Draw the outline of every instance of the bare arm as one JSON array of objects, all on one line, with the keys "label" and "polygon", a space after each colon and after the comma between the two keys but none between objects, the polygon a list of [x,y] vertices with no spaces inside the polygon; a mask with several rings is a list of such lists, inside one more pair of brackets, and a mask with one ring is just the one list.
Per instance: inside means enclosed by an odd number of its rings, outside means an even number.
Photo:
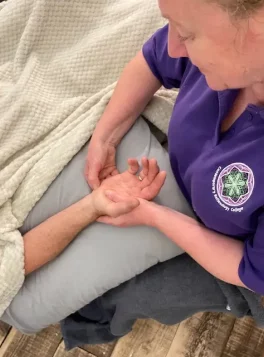
[{"label": "bare arm", "polygon": [[164,207],[151,203],[145,203],[148,207],[147,224],[155,227],[162,232],[185,251],[205,269],[214,276],[228,283],[239,286],[246,287],[240,279],[238,273],[238,268],[243,255],[243,243],[230,237],[225,236],[205,228],[193,219],[180,213]]},{"label": "bare arm", "polygon": [[185,251],[207,271],[216,277],[228,283],[239,286],[248,288],[243,283],[239,277],[238,272],[239,265],[243,256],[243,243],[232,238],[217,233],[206,228],[200,224],[194,219],[178,212],[152,202],[140,200],[140,205],[129,213],[116,218],[108,217],[100,217],[97,221],[121,227],[140,225],[152,226],[162,232]]},{"label": "bare arm", "polygon": [[81,231],[98,217],[93,207],[91,195],[89,195],[82,200],[50,218],[24,235],[25,265],[25,274],[27,275],[52,260],[63,251],[76,236]]},{"label": "bare arm", "polygon": [[141,51],[136,56],[125,68],[118,82],[112,97],[96,128],[92,141],[97,140],[110,143],[116,146],[133,124],[155,93],[162,85],[152,73]]},{"label": "bare arm", "polygon": [[128,160],[128,170],[121,174],[109,178],[105,180],[102,186],[78,202],[50,218],[24,235],[25,267],[25,274],[28,274],[44,265],[58,256],[83,229],[102,215],[107,215],[113,217],[117,217],[131,211],[140,204],[137,197],[148,199],[154,198],[158,193],[163,185],[166,175],[164,172],[160,172],[156,160],[147,160],[142,158],[142,166],[145,174],[144,181],[139,181],[136,175],[139,165],[136,159],[132,159]]}]

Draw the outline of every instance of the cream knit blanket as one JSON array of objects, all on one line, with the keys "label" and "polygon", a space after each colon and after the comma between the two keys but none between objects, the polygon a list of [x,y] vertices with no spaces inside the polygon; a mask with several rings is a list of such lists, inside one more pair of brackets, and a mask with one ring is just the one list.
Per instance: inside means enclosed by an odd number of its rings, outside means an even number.
[{"label": "cream knit blanket", "polygon": [[[23,240],[18,230],[32,208],[64,167],[89,139],[112,93],[116,81],[125,64],[134,56],[148,37],[163,23],[155,0],[11,0],[0,4],[0,237],[0,317],[24,282],[24,265]],[[145,116],[165,132],[175,97],[173,92],[160,91],[144,112]]]}]

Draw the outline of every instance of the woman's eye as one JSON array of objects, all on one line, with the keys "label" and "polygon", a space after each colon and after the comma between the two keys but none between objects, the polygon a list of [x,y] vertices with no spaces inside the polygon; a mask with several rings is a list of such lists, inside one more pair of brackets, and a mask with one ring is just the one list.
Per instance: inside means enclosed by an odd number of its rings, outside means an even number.
[{"label": "woman's eye", "polygon": [[190,39],[192,37],[190,36],[184,36],[178,35],[179,39],[180,42],[184,42]]},{"label": "woman's eye", "polygon": [[192,36],[188,35],[190,36],[182,36],[178,34],[178,38],[181,43],[183,43],[190,39],[193,39]]}]

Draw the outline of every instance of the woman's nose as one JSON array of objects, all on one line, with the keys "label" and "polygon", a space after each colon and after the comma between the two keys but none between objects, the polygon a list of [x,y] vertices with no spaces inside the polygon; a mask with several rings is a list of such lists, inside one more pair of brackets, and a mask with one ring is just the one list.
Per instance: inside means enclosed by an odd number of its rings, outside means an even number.
[{"label": "woman's nose", "polygon": [[188,53],[185,44],[181,42],[180,41],[177,34],[169,26],[168,41],[168,53],[170,57],[175,58],[184,57],[188,57]]}]

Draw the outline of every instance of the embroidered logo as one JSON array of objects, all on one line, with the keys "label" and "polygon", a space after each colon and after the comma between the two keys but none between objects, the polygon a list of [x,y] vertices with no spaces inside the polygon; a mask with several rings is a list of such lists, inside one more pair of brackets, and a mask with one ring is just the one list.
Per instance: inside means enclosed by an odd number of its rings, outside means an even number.
[{"label": "embroidered logo", "polygon": [[229,211],[231,206],[231,211],[236,212],[241,212],[243,209],[243,205],[247,202],[251,195],[253,191],[254,187],[254,175],[251,169],[246,165],[242,163],[234,163],[229,165],[223,169],[219,167],[214,175],[212,187],[213,193],[216,200],[225,210]]}]

